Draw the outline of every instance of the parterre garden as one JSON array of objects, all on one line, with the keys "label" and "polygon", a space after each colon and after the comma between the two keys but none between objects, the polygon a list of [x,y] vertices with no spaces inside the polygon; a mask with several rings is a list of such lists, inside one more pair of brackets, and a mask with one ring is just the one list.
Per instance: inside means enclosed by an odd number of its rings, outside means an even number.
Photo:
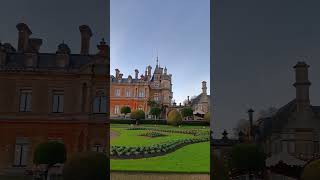
[{"label": "parterre garden", "polygon": [[186,125],[180,126],[156,125],[142,125],[111,124],[111,130],[118,135],[111,139],[111,148],[110,152],[111,158],[111,170],[116,171],[131,171],[154,172],[172,172],[195,173],[209,173],[210,161],[210,152],[209,137],[210,131],[208,126],[190,126]]}]

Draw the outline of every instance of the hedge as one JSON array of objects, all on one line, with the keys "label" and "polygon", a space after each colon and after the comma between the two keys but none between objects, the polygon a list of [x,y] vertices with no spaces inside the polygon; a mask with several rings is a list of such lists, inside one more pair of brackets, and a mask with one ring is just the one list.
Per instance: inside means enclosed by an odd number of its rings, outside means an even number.
[{"label": "hedge", "polygon": [[148,131],[150,132],[143,133],[138,136],[152,137],[150,138],[157,137],[161,137],[166,136],[168,135],[157,132],[151,131],[152,132]]},{"label": "hedge", "polygon": [[[201,126],[209,126],[210,124],[210,123],[205,121],[199,120],[184,120],[186,121],[182,121],[182,125],[186,125]],[[142,124],[152,124],[163,125],[167,125],[167,121],[163,119],[158,120],[150,119],[142,119],[144,120],[139,120],[139,123]],[[135,120],[129,119],[111,119],[110,122],[112,124],[135,124],[136,122]]]},{"label": "hedge", "polygon": [[139,158],[152,157],[165,154],[173,151],[183,146],[190,144],[202,142],[210,141],[210,137],[200,137],[198,138],[193,138],[183,139],[171,141],[164,143],[156,144],[149,146],[128,147],[124,146],[111,146],[110,153],[111,157],[114,158],[128,158],[132,159],[135,158]]},{"label": "hedge", "polygon": [[187,134],[191,134],[195,136],[208,136],[209,138],[210,134],[210,131],[208,130],[184,130],[168,129],[161,129],[155,128],[139,127],[130,127],[132,128],[127,128],[127,130],[146,130],[162,132],[175,133]]}]

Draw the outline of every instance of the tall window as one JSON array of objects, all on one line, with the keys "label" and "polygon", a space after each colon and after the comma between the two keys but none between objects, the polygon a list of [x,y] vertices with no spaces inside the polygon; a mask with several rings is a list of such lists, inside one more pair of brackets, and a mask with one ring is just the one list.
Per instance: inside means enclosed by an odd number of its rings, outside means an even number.
[{"label": "tall window", "polygon": [[15,149],[14,166],[26,166],[27,164],[28,153],[29,147],[29,143],[28,139],[24,138],[17,138],[16,140]]},{"label": "tall window", "polygon": [[106,113],[107,111],[107,97],[105,95],[104,90],[100,90],[98,91],[97,91],[95,99],[94,97],[93,108],[93,112],[96,113]]},{"label": "tall window", "polygon": [[130,90],[126,89],[126,97],[131,97],[131,93]]},{"label": "tall window", "polygon": [[20,90],[20,104],[19,111],[22,112],[31,112],[31,108],[32,106],[31,102],[32,98],[32,90],[30,89],[24,89]]},{"label": "tall window", "polygon": [[62,113],[64,110],[64,92],[62,91],[55,91],[57,90],[53,91],[53,101],[52,112],[57,113]]},{"label": "tall window", "polygon": [[120,89],[116,89],[115,91],[115,95],[116,97],[120,97]]},{"label": "tall window", "polygon": [[144,91],[139,91],[139,97],[145,97],[145,95]]},{"label": "tall window", "polygon": [[119,105],[115,105],[115,114],[120,114],[120,106]]}]

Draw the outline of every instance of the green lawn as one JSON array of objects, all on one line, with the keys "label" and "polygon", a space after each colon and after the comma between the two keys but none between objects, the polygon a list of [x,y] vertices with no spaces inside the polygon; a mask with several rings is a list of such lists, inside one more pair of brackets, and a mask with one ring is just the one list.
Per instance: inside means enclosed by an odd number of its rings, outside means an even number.
[{"label": "green lawn", "polygon": [[111,162],[111,170],[132,171],[138,171],[149,172],[147,171],[156,172],[174,172],[197,173],[209,173],[210,165],[210,146],[208,141],[203,143],[199,143],[186,146],[172,153],[168,154],[164,156],[150,158],[127,160],[117,160],[111,159],[110,164]]},{"label": "green lawn", "polygon": [[[209,142],[203,142],[205,143],[200,143],[188,145],[173,152],[162,156],[152,158],[119,160],[111,159],[111,170],[116,171],[132,171],[155,172],[170,172],[193,173],[209,173],[210,163],[210,147]],[[147,131],[143,130],[128,130],[126,129],[132,126],[127,125],[111,124],[111,130],[118,133],[118,137],[111,140],[111,145],[132,146],[146,145],[147,146],[158,143],[166,142],[171,140],[180,139],[184,139],[189,137],[193,137],[193,135],[177,133],[162,133],[168,135],[163,137],[149,138],[140,136],[138,135],[142,133]],[[140,125],[140,127],[155,127],[158,129],[169,129],[188,130],[192,129],[194,130],[201,131],[208,130],[208,127],[204,128],[200,126],[189,126],[175,127],[164,125]]]}]

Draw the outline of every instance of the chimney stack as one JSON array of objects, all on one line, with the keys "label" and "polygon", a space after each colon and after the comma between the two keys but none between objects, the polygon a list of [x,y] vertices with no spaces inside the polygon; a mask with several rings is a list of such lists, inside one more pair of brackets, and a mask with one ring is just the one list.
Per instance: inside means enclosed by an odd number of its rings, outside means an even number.
[{"label": "chimney stack", "polygon": [[115,69],[116,75],[116,79],[120,78],[119,77],[120,71],[119,69]]},{"label": "chimney stack", "polygon": [[28,26],[27,25],[23,23],[19,23],[19,25],[18,23],[16,27],[18,30],[18,52],[22,52],[26,51],[29,45],[29,37],[32,33]]},{"label": "chimney stack", "polygon": [[79,29],[81,34],[81,50],[80,54],[84,55],[88,55],[89,53],[90,43],[90,39],[92,35],[92,32],[89,26],[85,25],[81,25],[80,27],[79,25]]},{"label": "chimney stack", "polygon": [[295,76],[296,81],[293,85],[296,89],[296,94],[297,108],[297,112],[303,112],[307,111],[310,107],[309,90],[311,84],[308,78],[308,71],[309,65],[308,65],[304,62],[299,62],[294,66],[295,72]]},{"label": "chimney stack", "polygon": [[38,53],[42,44],[42,39],[34,38],[30,38],[29,41],[29,50],[32,52]]},{"label": "chimney stack", "polygon": [[203,81],[202,84],[202,92],[203,94],[207,94],[207,90],[206,81]]},{"label": "chimney stack", "polygon": [[135,79],[138,79],[139,72],[138,69],[135,69]]}]

